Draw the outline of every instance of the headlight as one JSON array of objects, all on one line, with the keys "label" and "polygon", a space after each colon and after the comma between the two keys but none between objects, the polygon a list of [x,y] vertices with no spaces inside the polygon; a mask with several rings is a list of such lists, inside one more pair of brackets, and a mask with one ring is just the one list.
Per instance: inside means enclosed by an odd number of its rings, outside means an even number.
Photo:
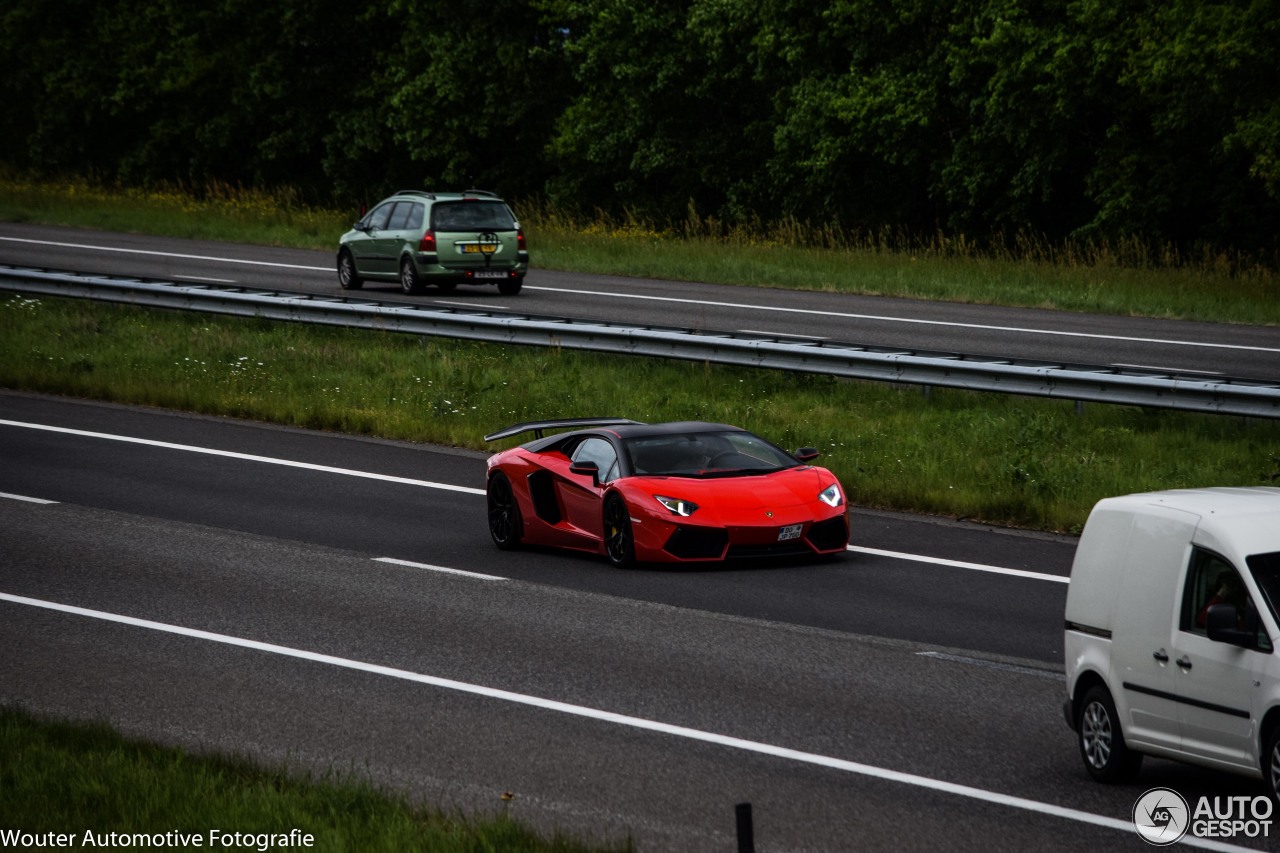
[{"label": "headlight", "polygon": [[692,515],[699,507],[695,504],[686,500],[658,495],[654,495],[655,499],[673,514],[686,517]]},{"label": "headlight", "polygon": [[833,483],[819,494],[818,499],[832,507],[838,507],[842,505],[843,499],[839,485]]}]

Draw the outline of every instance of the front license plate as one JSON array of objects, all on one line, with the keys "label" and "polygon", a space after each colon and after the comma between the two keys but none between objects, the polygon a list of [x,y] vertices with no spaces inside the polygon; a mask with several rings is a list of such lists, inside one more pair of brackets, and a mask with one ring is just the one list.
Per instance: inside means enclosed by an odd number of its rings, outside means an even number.
[{"label": "front license plate", "polygon": [[779,530],[778,541],[783,541],[795,539],[800,537],[803,528],[803,524],[797,524],[784,527]]},{"label": "front license plate", "polygon": [[481,279],[504,279],[508,276],[504,271],[498,270],[480,270],[473,273],[474,278]]},{"label": "front license plate", "polygon": [[497,248],[496,244],[489,243],[485,244],[464,244],[462,247],[463,253],[471,254],[475,253],[492,254],[496,252]]}]

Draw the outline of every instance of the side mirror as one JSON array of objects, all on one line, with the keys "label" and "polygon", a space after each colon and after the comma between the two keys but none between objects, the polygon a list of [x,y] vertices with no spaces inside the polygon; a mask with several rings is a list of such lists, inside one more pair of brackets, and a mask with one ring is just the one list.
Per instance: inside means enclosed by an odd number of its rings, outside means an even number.
[{"label": "side mirror", "polygon": [[798,461],[806,463],[812,461],[820,455],[819,449],[812,447],[801,447],[793,455]]},{"label": "side mirror", "polygon": [[1255,634],[1238,629],[1238,612],[1236,606],[1229,604],[1218,604],[1210,607],[1206,615],[1206,623],[1208,638],[1212,641],[1224,643],[1245,648],[1253,648],[1255,644]]},{"label": "side mirror", "polygon": [[574,474],[588,476],[592,478],[593,485],[598,485],[599,481],[599,469],[597,463],[593,461],[582,461],[571,463],[569,471]]}]

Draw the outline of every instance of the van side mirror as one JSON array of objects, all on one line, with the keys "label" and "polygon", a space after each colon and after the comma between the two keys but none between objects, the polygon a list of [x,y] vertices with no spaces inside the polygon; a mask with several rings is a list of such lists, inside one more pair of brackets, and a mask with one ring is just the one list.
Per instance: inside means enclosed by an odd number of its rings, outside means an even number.
[{"label": "van side mirror", "polygon": [[812,447],[801,447],[793,454],[796,459],[803,463],[811,462],[820,455],[819,449]]},{"label": "van side mirror", "polygon": [[1206,616],[1207,635],[1211,641],[1220,642],[1245,648],[1253,648],[1255,644],[1255,634],[1238,629],[1238,612],[1236,606],[1229,604],[1218,604],[1209,607]]},{"label": "van side mirror", "polygon": [[571,463],[569,471],[574,474],[591,476],[593,485],[599,485],[599,469],[597,463],[593,461],[581,461]]}]

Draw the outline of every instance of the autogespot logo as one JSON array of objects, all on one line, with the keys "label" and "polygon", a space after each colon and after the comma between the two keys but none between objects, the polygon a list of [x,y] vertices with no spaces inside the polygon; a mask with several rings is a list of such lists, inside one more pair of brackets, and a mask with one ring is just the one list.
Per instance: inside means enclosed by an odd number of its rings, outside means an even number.
[{"label": "autogespot logo", "polygon": [[1167,846],[1177,842],[1187,833],[1190,815],[1187,802],[1180,794],[1168,788],[1153,788],[1144,793],[1135,803],[1132,815],[1133,822],[1138,833],[1148,843],[1159,846]]}]

